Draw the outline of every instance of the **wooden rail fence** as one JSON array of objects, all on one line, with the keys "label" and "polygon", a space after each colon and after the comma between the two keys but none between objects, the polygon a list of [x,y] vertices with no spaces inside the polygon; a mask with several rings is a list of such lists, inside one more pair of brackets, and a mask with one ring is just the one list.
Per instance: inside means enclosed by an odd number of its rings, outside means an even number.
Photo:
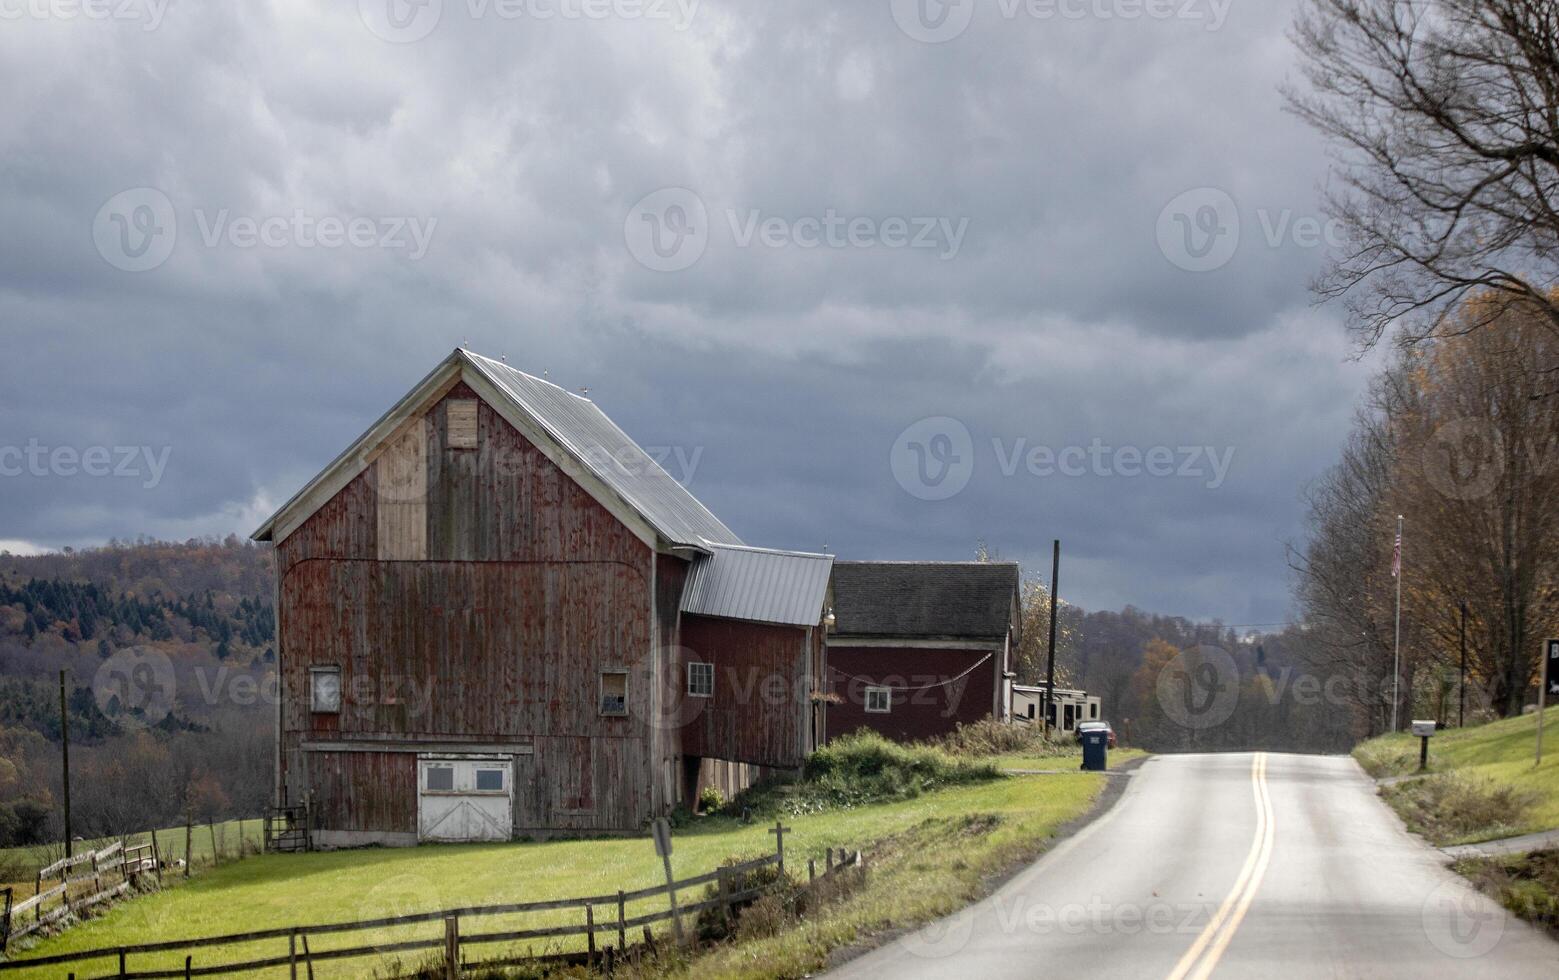
[{"label": "wooden rail fence", "polygon": [[[161,873],[155,845],[151,843],[127,847],[121,839],[101,848],[61,859],[36,871],[34,895],[10,906],[4,929],[0,929],[6,943],[29,934],[68,916],[125,894],[136,876],[146,872]],[[91,889],[82,893],[81,887],[89,884]],[[57,883],[45,888],[45,883],[57,880]]]},{"label": "wooden rail fence", "polygon": [[[118,968],[93,980],[156,980],[210,976],[281,967],[289,968],[291,980],[298,980],[300,967],[312,978],[312,963],[442,949],[447,978],[457,978],[462,965],[477,967],[513,963],[536,957],[492,959],[463,964],[461,949],[488,944],[583,937],[585,962],[610,961],[629,952],[629,931],[642,931],[644,945],[653,946],[650,926],[677,916],[696,916],[704,910],[731,906],[757,899],[762,889],[745,887],[747,874],[772,865],[783,869],[783,850],[776,853],[660,885],[609,894],[531,902],[455,908],[359,921],[271,928],[251,932],[94,949],[0,963],[0,973],[97,960],[113,961]],[[193,953],[185,955],[183,966],[131,970],[130,958],[264,942],[286,942],[286,952],[243,961],[195,965]],[[442,935],[311,951],[308,938],[353,933],[443,921]],[[498,915],[581,910],[585,921],[565,925],[466,933],[470,921]],[[716,896],[689,905],[675,902],[676,892],[716,883]],[[830,851],[825,875],[865,865],[859,851],[849,856],[842,851],[837,865]],[[668,898],[668,908],[629,916],[628,903],[662,896]],[[598,944],[598,935],[616,939],[615,944]],[[596,916],[597,908],[608,910],[605,916]],[[816,875],[815,867],[809,867],[809,879]]]}]

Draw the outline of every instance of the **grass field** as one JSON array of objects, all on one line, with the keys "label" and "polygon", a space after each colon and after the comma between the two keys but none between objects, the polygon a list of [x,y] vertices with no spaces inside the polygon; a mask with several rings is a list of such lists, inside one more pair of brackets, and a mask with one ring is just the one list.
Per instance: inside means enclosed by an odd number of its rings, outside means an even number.
[{"label": "grass field", "polygon": [[[615,839],[260,856],[215,869],[156,894],[140,896],[17,955],[17,959],[70,951],[283,926],[374,918],[434,909],[614,892],[658,883],[663,871],[647,839]],[[794,873],[828,847],[868,848],[875,857],[865,890],[795,929],[760,941],[730,946],[690,964],[695,975],[730,975],[721,957],[757,954],[758,960],[743,959],[743,976],[798,976],[820,965],[828,951],[870,930],[918,922],[952,910],[977,893],[983,875],[1040,851],[1058,826],[1084,812],[1104,785],[1100,775],[1074,775],[1007,778],[928,793],[911,800],[787,818],[787,861]],[[673,866],[680,877],[711,870],[728,857],[768,854],[774,842],[766,827],[716,817],[677,832]],[[437,924],[321,938],[314,949],[381,943],[440,934]],[[196,957],[195,966],[285,953],[285,941],[214,950]],[[480,929],[525,928],[576,921],[576,912],[481,920]],[[319,979],[366,976],[374,966],[368,959],[315,966]],[[181,957],[151,955],[131,958],[131,970],[182,967]],[[111,972],[117,964],[107,959],[73,967],[80,976]],[[66,977],[65,967],[17,971],[17,977]],[[629,915],[659,907],[647,900]],[[497,947],[480,947],[477,956],[497,954]],[[376,966],[382,976],[392,964],[388,958]]]},{"label": "grass field", "polygon": [[[1437,843],[1466,843],[1559,827],[1559,706],[1546,711],[1545,758],[1540,768],[1533,765],[1537,715],[1528,715],[1474,727],[1446,730],[1432,737],[1430,747],[1430,773],[1440,775],[1440,782],[1406,782],[1387,788],[1385,795],[1414,829],[1428,829],[1427,835]],[[1398,733],[1362,742],[1352,753],[1362,766],[1376,778],[1417,772],[1419,740],[1407,734]],[[1414,827],[1415,807],[1430,799],[1440,804],[1466,798],[1469,810],[1475,809],[1476,797],[1487,797],[1502,793],[1519,802],[1518,806],[1501,808],[1480,822],[1475,813],[1468,823],[1443,829]]]}]

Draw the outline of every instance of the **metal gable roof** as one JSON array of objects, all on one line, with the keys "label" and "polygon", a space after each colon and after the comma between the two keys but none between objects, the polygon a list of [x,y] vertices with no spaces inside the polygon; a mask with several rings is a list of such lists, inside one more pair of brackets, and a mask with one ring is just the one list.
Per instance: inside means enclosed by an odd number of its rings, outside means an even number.
[{"label": "metal gable roof", "polygon": [[681,611],[685,613],[759,622],[801,626],[817,626],[821,621],[833,563],[833,556],[712,544],[708,554],[696,558],[683,591]]},{"label": "metal gable roof", "polygon": [[670,542],[681,544],[742,544],[741,540],[587,398],[488,358],[462,350],[466,360],[566,450],[594,473]]},{"label": "metal gable roof", "polygon": [[371,450],[441,384],[463,375],[482,378],[516,415],[527,418],[668,542],[702,549],[711,544],[741,545],[741,540],[588,399],[499,362],[458,348],[254,533],[256,541],[282,538],[368,465]]}]

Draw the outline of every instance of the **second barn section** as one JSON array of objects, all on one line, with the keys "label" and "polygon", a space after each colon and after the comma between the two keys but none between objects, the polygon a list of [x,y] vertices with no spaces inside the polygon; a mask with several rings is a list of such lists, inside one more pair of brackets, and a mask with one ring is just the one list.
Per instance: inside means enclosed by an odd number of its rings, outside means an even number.
[{"label": "second barn section", "polygon": [[1015,562],[908,562],[838,561],[833,568],[832,602],[835,621],[827,637],[827,679],[829,698],[826,738],[833,738],[864,728],[901,741],[932,738],[950,733],[958,726],[991,717],[1007,721],[1011,659],[1021,637],[1020,569]]}]

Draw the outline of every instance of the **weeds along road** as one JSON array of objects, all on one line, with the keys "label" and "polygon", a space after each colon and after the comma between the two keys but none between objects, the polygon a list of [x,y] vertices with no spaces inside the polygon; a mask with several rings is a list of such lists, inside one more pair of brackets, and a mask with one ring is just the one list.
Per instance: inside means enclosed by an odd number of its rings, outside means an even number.
[{"label": "weeds along road", "polygon": [[829,974],[838,980],[877,977],[911,980],[954,976],[977,980],[1043,976],[1158,978],[1254,977],[1553,978],[1559,975],[1559,943],[1511,916],[1444,867],[1440,854],[1407,834],[1375,794],[1374,785],[1348,757],[1236,753],[1155,757],[1135,772],[1116,807],[979,904],[858,958]]}]

